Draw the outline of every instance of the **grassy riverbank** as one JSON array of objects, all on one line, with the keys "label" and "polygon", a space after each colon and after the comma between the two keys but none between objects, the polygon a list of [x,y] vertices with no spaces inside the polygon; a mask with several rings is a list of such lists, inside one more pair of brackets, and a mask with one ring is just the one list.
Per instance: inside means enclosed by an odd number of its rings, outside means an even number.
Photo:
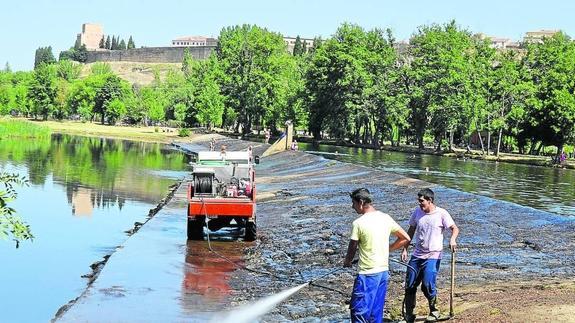
[{"label": "grassy riverbank", "polygon": [[0,118],[0,138],[23,138],[21,137],[30,138],[44,138],[49,137],[51,133],[51,129],[45,126],[31,123],[24,120],[21,120],[9,118]]},{"label": "grassy riverbank", "polygon": [[66,121],[46,121],[28,120],[29,123],[46,127],[56,133],[60,133],[84,136],[113,138],[149,142],[170,143],[174,141],[184,141],[195,136],[192,132],[189,137],[179,137],[177,129],[172,128],[156,127],[151,126],[147,127],[139,126],[117,126],[103,125],[99,123]]},{"label": "grassy riverbank", "polygon": [[[186,141],[198,136],[192,132],[189,137],[179,137],[177,129],[160,127],[124,126],[119,126],[101,125],[100,123],[65,121],[39,121],[29,120],[30,123],[46,127],[57,133],[61,133],[85,136],[113,138],[152,142],[170,143],[176,141]],[[469,154],[463,149],[457,149],[453,152],[442,152],[438,153],[433,149],[420,149],[414,146],[398,146],[383,145],[382,150],[397,151],[406,153],[421,154],[428,154],[439,155],[456,158],[464,158],[477,159],[496,162],[503,162],[524,164],[537,166],[558,167],[560,166],[552,164],[550,156],[540,156],[524,155],[508,153],[500,153],[498,157],[493,155],[487,155],[483,154],[478,150],[473,150]],[[575,169],[575,160],[569,159],[560,167]],[[337,145],[336,143],[324,141],[319,144]],[[344,145],[350,147],[363,147],[360,145]],[[367,146],[363,148],[371,148]]]}]

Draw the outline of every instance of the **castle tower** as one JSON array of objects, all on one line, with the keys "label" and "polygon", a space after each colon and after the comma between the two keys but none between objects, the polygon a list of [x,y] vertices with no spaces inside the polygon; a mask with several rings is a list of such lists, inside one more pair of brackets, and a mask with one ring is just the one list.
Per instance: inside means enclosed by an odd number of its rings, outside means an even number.
[{"label": "castle tower", "polygon": [[87,50],[94,50],[99,48],[100,41],[104,36],[103,32],[103,28],[100,24],[86,23],[82,25],[82,33],[77,34],[77,38],[81,45],[85,45]]}]

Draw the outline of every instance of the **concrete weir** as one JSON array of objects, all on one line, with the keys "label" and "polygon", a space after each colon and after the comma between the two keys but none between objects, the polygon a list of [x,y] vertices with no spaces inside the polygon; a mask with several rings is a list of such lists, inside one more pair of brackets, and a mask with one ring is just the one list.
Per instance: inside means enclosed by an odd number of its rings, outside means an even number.
[{"label": "concrete weir", "polygon": [[[303,289],[262,318],[266,322],[297,321],[341,321],[349,319],[347,302],[353,281],[353,268],[330,273],[341,266],[347,245],[352,221],[356,218],[347,193],[358,187],[366,187],[374,193],[376,207],[389,214],[404,227],[414,206],[416,193],[421,187],[432,187],[436,192],[437,204],[449,210],[461,229],[460,251],[457,255],[458,285],[479,284],[485,281],[526,281],[542,277],[574,277],[575,259],[572,254],[572,244],[575,239],[575,220],[521,206],[461,192],[365,167],[327,160],[322,157],[295,151],[285,151],[263,158],[257,167],[258,221],[258,240],[244,243],[236,229],[227,229],[210,234],[211,251],[207,241],[186,241],[186,179],[182,182],[169,202],[122,245],[110,258],[94,282],[69,308],[54,320],[61,322],[154,322],[210,321],[214,315],[320,277],[313,285]],[[391,312],[399,310],[404,267],[390,264],[391,278],[386,308]],[[228,150],[240,150],[252,145],[257,156],[264,152],[266,145],[219,137],[216,145],[225,144]],[[445,254],[439,281],[440,287],[447,287],[450,255]],[[181,147],[193,150],[210,145],[207,137]],[[448,294],[441,289],[440,300],[446,300]],[[557,225],[562,227],[562,235],[556,234]],[[391,257],[398,259],[400,254],[393,253]]]}]

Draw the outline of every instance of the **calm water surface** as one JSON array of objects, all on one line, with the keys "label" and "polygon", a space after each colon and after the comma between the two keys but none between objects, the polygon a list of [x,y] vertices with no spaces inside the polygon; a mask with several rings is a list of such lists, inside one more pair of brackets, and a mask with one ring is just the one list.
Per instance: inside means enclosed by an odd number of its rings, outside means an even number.
[{"label": "calm water surface", "polygon": [[58,135],[46,140],[0,140],[0,169],[24,175],[30,182],[29,187],[17,187],[18,198],[10,204],[30,226],[35,237],[34,242],[24,242],[18,250],[11,241],[0,241],[0,322],[48,322],[60,307],[78,296],[86,287],[87,279],[80,276],[91,273],[89,265],[100,260],[129,238],[124,231],[131,229],[136,221],[144,222],[150,209],[166,196],[170,185],[184,177],[188,160],[185,155],[164,145]]},{"label": "calm water surface", "polygon": [[429,155],[423,155],[365,149],[331,146],[323,146],[315,148],[308,144],[299,144],[301,150],[315,151],[325,157],[351,163],[360,164],[403,175],[467,192],[474,193],[570,217],[575,217],[575,170],[543,167],[506,163],[498,163],[475,160],[458,160],[454,158]]}]

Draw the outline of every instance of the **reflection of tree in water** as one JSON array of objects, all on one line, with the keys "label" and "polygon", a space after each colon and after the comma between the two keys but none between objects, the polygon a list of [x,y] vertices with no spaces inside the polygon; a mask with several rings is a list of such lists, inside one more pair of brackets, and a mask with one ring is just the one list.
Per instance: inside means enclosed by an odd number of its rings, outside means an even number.
[{"label": "reflection of tree in water", "polygon": [[109,207],[117,205],[121,209],[125,202],[125,197],[150,203],[156,203],[165,196],[167,189],[175,180],[153,175],[153,171],[173,170],[184,171],[186,166],[187,158],[184,154],[174,150],[164,149],[164,145],[99,138],[82,137],[56,134],[51,139],[41,140],[1,140],[0,145],[0,163],[4,160],[10,160],[18,164],[25,164],[28,168],[27,176],[33,185],[43,185],[51,175],[54,182],[65,185],[69,203],[75,205],[74,211],[78,213],[78,207],[85,195],[89,194],[92,207]]}]

